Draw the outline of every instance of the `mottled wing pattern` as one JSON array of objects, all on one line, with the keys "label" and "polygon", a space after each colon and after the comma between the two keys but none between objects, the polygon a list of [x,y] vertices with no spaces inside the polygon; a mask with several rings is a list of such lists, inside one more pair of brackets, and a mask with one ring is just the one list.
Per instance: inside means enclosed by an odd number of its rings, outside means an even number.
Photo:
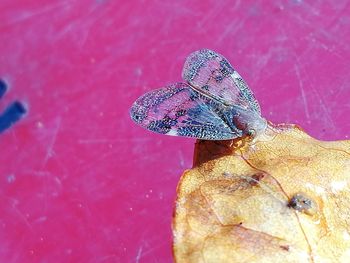
[{"label": "mottled wing pattern", "polygon": [[191,54],[187,59],[184,66],[182,76],[187,82],[196,89],[205,94],[227,105],[235,105],[256,112],[260,115],[260,107],[253,94],[245,82],[238,73],[223,56],[213,51],[206,49],[202,49]]},{"label": "mottled wing pattern", "polygon": [[243,135],[240,130],[229,128],[228,124],[219,116],[220,112],[217,106],[219,104],[201,95],[186,84],[182,83],[178,83],[173,85],[148,92],[135,101],[131,109],[131,118],[138,124],[147,129],[161,134],[174,135],[210,140],[219,140],[232,139]]}]

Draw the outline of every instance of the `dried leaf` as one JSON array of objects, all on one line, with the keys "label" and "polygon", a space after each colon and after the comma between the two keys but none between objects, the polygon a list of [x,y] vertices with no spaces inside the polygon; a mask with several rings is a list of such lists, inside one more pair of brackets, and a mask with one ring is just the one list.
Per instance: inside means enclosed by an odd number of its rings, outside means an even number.
[{"label": "dried leaf", "polygon": [[178,186],[178,194],[173,225],[174,237],[174,254],[176,262],[307,262],[349,262],[350,252],[350,194],[349,190],[350,160],[350,141],[324,142],[313,139],[296,126],[269,126],[268,131],[253,142],[249,142],[245,139],[233,141],[197,141],[194,159],[194,168],[184,173]]}]

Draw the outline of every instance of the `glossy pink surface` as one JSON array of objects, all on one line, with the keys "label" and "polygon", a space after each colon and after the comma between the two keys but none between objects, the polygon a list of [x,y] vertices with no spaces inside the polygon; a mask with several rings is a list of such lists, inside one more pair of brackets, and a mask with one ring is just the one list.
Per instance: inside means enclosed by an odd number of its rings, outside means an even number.
[{"label": "glossy pink surface", "polygon": [[182,172],[191,166],[194,140],[157,135],[138,127],[130,120],[128,110],[134,100],[148,90],[181,80],[181,72],[186,56],[193,51],[202,48],[210,48],[226,56],[249,84],[260,103],[264,117],[276,123],[285,122],[298,124],[314,137],[327,140],[346,139],[350,130],[350,69],[350,2],[345,0],[309,1],[295,0],[261,1],[126,1],[88,0],[84,1],[2,0],[0,6],[0,78],[6,79],[10,89],[0,103],[0,112],[14,99],[25,102],[29,111],[25,118],[0,136],[0,262],[172,262],[171,241],[171,222],[177,183]]}]

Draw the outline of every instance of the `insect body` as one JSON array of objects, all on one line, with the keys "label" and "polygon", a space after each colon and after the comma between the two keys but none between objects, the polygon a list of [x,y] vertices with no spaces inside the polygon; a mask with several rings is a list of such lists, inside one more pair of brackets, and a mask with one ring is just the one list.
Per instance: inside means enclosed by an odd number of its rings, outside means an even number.
[{"label": "insect body", "polygon": [[183,70],[183,79],[188,83],[177,83],[155,90],[148,92],[136,100],[132,106],[130,111],[131,117],[136,123],[149,130],[162,134],[182,136],[208,140],[226,140],[249,135],[253,136],[263,132],[266,128],[266,120],[261,117],[260,108],[253,94],[245,82],[224,57],[208,49],[204,49],[192,53],[186,60]]}]

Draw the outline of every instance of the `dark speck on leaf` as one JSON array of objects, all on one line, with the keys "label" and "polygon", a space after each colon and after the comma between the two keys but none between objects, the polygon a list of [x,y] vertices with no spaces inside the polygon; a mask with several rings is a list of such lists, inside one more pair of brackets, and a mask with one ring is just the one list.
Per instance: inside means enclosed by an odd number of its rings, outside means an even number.
[{"label": "dark speck on leaf", "polygon": [[317,211],[318,210],[317,205],[312,199],[305,194],[303,193],[297,193],[290,199],[288,203],[288,207],[292,208],[300,212],[302,212],[311,215],[315,214]]},{"label": "dark speck on leaf", "polygon": [[288,251],[290,250],[290,247],[287,245],[282,245],[279,247],[283,250]]}]

